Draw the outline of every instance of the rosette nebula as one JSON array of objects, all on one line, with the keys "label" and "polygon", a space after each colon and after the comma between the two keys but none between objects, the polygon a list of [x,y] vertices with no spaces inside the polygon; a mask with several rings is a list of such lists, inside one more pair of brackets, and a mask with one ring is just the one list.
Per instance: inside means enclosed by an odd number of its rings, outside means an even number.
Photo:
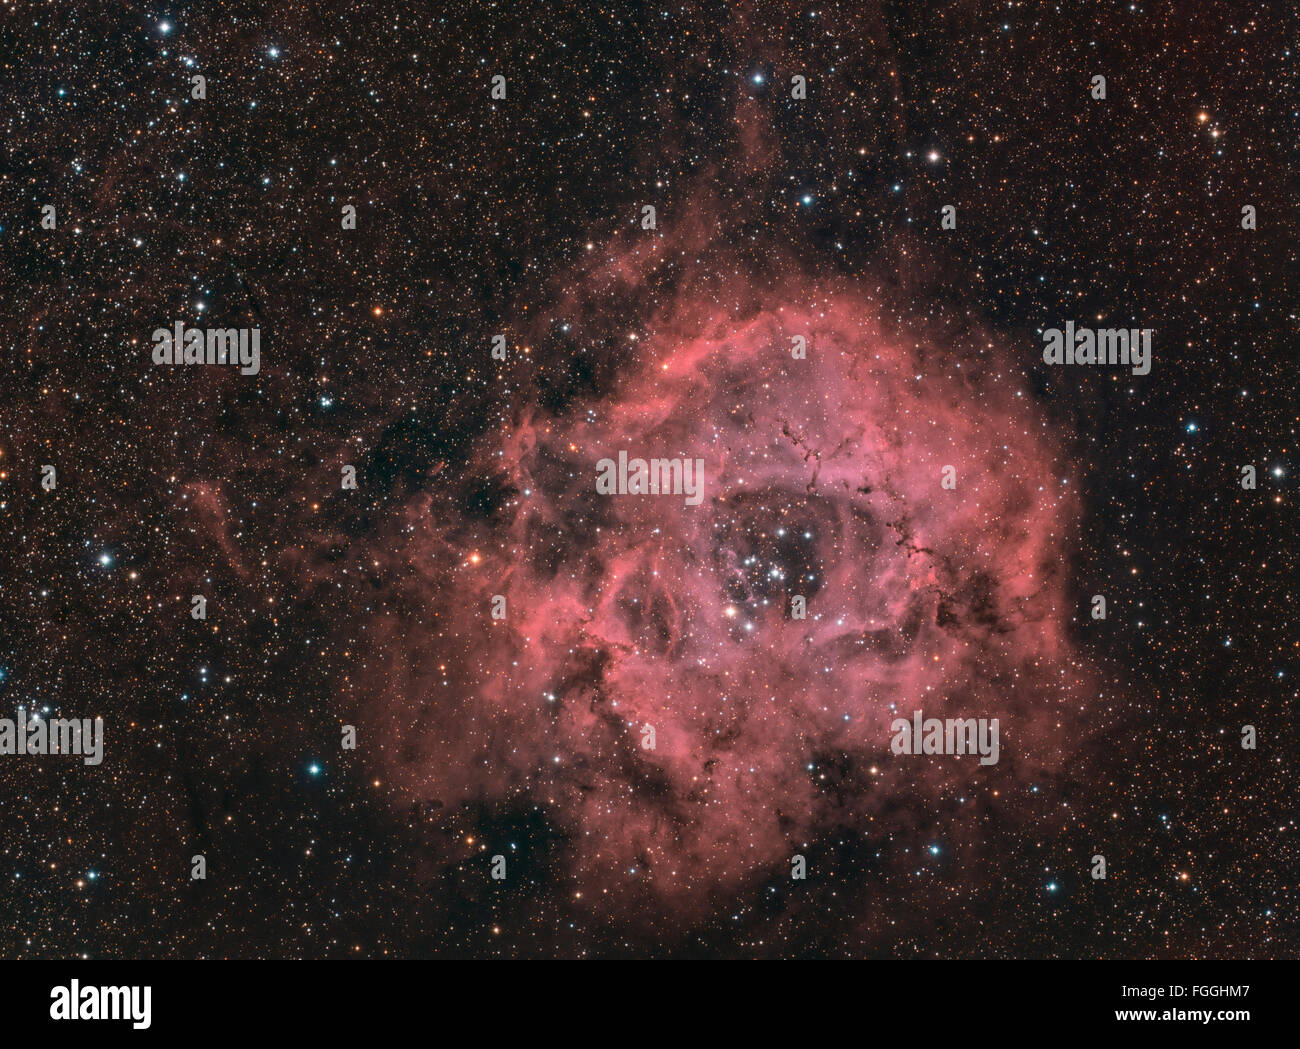
[{"label": "rosette nebula", "polygon": [[[386,672],[364,707],[370,731],[394,742],[384,750],[385,773],[413,803],[455,808],[470,802],[536,806],[569,842],[563,868],[577,893],[636,883],[635,897],[651,908],[698,908],[712,891],[730,892],[784,875],[826,835],[851,827],[859,837],[909,832],[910,814],[944,796],[984,797],[998,776],[1027,780],[1057,768],[1069,749],[1086,679],[1067,640],[1063,541],[1078,513],[1041,422],[987,339],[964,351],[882,331],[873,302],[840,289],[809,289],[783,307],[722,309],[718,301],[744,301],[713,288],[708,296],[681,296],[647,323],[631,364],[601,391],[573,398],[557,413],[532,405],[474,445],[470,470],[492,481],[470,513],[423,492],[411,499],[391,558],[418,568],[390,605],[419,609],[436,636],[392,615],[377,634]],[[892,753],[890,725],[914,715],[998,719],[1002,753],[993,768],[968,755]],[[702,464],[701,497],[671,490],[601,492],[598,463],[669,460]]]}]

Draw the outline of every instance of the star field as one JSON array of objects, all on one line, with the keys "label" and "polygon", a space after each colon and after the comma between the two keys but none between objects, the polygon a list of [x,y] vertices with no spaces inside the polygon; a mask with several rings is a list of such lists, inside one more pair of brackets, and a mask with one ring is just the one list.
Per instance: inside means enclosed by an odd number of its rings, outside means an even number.
[{"label": "star field", "polygon": [[[1296,954],[1297,442],[1295,13],[1267,3],[282,4],[3,5],[1,186],[0,717],[104,718],[104,761],[0,753],[0,953],[8,957],[1276,957]],[[890,722],[913,714],[1001,720],[1000,760],[891,751]],[[1065,325],[1154,330],[1151,369],[1044,363],[1042,333]],[[597,461],[620,453],[703,460],[704,500],[597,492]],[[153,332],[174,325],[260,330],[260,369],[154,364]]]}]

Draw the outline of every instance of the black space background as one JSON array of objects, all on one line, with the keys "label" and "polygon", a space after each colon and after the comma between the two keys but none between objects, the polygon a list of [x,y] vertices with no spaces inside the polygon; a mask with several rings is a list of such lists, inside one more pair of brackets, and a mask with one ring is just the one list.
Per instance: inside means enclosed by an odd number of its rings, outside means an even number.
[{"label": "black space background", "polygon": [[[1296,849],[1296,265],[1297,18],[1291,4],[1237,3],[669,4],[5,4],[0,10],[0,350],[0,712],[35,703],[106,713],[109,754],[100,768],[11,757],[0,762],[0,953],[6,956],[1294,956]],[[782,265],[868,281],[905,327],[926,317],[984,325],[1012,350],[1087,487],[1072,550],[1080,643],[1125,695],[1091,713],[1099,736],[1070,817],[1026,799],[984,835],[997,849],[920,887],[832,834],[811,851],[828,875],[794,898],[778,871],[748,899],[703,899],[693,922],[599,920],[571,908],[562,870],[566,834],[526,806],[394,813],[359,765],[313,781],[304,763],[335,744],[336,704],[348,703],[347,625],[368,599],[364,581],[303,591],[268,553],[314,529],[363,538],[443,461],[446,497],[459,513],[492,515],[492,485],[454,464],[503,411],[500,384],[473,360],[489,330],[554,301],[588,241],[606,242],[648,198],[673,215],[706,188],[724,219],[716,251],[746,260],[757,288],[780,286]],[[624,332],[647,307],[679,290],[660,272],[631,301],[607,303],[581,339],[601,352],[577,358],[562,340],[539,346],[511,404],[534,399],[560,416],[628,362]],[[149,368],[142,340],[202,299],[210,316],[263,327],[263,383]],[[1043,367],[1037,329],[1098,315],[1158,330],[1152,375]],[[353,439],[364,449],[365,498],[345,504],[326,493],[320,515],[278,496]],[[218,482],[252,575],[223,568],[181,497],[188,484]],[[448,844],[467,833],[527,841],[517,878],[499,890]],[[204,582],[250,614],[201,634],[175,603]],[[775,151],[759,171],[736,159],[737,113],[768,119]],[[1104,824],[1123,877],[1085,885],[1088,837],[1071,821]],[[1097,578],[1123,589],[1106,624],[1087,623],[1083,601]],[[796,110],[782,91],[795,71],[810,76],[809,103]],[[209,854],[209,881],[188,882],[190,853]],[[493,105],[486,80],[507,73],[511,97]],[[957,236],[938,229],[939,208],[959,204]],[[336,215],[355,201],[360,229],[342,236]],[[58,463],[58,492],[40,491],[39,466]],[[188,98],[192,73],[208,76],[208,100]],[[1245,723],[1259,728],[1257,752],[1237,745]],[[1257,206],[1259,229],[1240,230],[1241,205]],[[1258,490],[1238,487],[1242,464],[1257,467]],[[45,203],[58,206],[58,230],[39,228]],[[1087,97],[1096,73],[1108,79],[1107,101]],[[1042,892],[1045,867],[1061,872],[1059,893]]]}]

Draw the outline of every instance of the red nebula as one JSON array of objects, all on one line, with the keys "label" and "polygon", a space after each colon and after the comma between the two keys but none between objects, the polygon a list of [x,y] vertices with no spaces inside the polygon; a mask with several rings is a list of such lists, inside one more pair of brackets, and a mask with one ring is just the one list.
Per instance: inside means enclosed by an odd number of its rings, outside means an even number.
[{"label": "red nebula", "polygon": [[[569,872],[579,885],[635,874],[666,902],[790,870],[790,858],[827,826],[869,827],[899,800],[975,789],[994,775],[1032,777],[1061,766],[1086,682],[1068,640],[1064,539],[1078,512],[1041,421],[990,345],[972,355],[881,332],[870,300],[835,289],[771,309],[727,311],[715,294],[677,301],[641,337],[637,368],[559,416],[531,406],[508,431],[481,440],[470,465],[510,493],[490,517],[452,516],[428,493],[411,501],[398,560],[420,572],[406,597],[436,629],[423,636],[396,616],[372,625],[387,664],[365,709],[371,730],[384,733],[383,772],[408,800],[437,800],[446,806],[497,799],[534,802],[567,834]],[[889,723],[919,710],[927,716],[1001,719],[1001,761],[994,770],[973,757],[893,755]],[[601,495],[596,490],[597,462],[624,449],[629,456],[703,459],[704,500],[692,507],[679,495]],[[830,753],[851,759],[864,782],[829,793],[819,781],[817,762]],[[807,359],[791,356],[794,335],[807,338]],[[807,619],[790,615],[795,595],[806,598]],[[505,597],[505,619],[490,616],[495,595]],[[956,488],[941,486],[945,466],[955,469]]]}]

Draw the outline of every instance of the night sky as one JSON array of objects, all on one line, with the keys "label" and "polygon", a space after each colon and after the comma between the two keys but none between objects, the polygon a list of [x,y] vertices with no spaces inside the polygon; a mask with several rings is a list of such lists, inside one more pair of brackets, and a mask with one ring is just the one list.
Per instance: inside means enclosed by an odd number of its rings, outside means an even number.
[{"label": "night sky", "polygon": [[[1271,957],[1297,954],[1297,418],[1295,11],[1274,3],[594,3],[6,4],[0,10],[0,337],[0,717],[103,718],[103,756],[0,753],[0,955],[7,957]],[[260,330],[260,367],[155,364],[153,332],[175,326]],[[1152,330],[1150,367],[1044,363],[1044,332],[1066,326]],[[924,717],[999,719],[1001,757],[896,753],[891,721]],[[600,493],[597,463],[619,455],[703,460],[703,497]]]}]

